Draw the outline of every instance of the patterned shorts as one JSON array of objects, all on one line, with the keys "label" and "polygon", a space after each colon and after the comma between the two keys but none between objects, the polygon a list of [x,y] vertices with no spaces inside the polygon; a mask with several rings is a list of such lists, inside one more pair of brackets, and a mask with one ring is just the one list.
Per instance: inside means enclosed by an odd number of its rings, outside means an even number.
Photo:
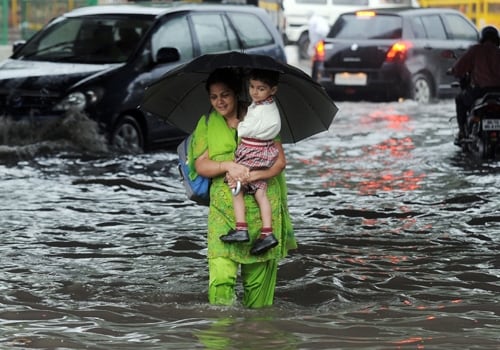
[{"label": "patterned shorts", "polygon": [[[274,142],[275,141],[265,141],[253,139],[242,138],[241,142],[238,147],[235,154],[235,161],[250,168],[251,170],[266,169],[272,166],[278,157],[279,151]],[[267,182],[264,180],[260,180],[249,184],[246,186],[245,191],[252,194],[259,188],[265,190],[267,189]]]}]

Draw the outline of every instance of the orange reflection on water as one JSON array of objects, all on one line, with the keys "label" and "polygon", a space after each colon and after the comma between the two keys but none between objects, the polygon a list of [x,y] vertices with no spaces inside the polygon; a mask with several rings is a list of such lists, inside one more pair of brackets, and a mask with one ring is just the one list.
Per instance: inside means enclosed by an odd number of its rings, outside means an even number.
[{"label": "orange reflection on water", "polygon": [[[411,152],[415,147],[411,137],[405,137],[400,139],[394,138],[387,139],[380,143],[370,146],[363,147],[361,155],[354,157],[339,157],[335,162],[344,161],[354,164],[360,164],[361,166],[353,171],[343,171],[341,174],[334,165],[323,168],[319,175],[324,179],[323,187],[328,188],[336,187],[351,188],[355,188],[363,195],[368,195],[376,193],[378,191],[414,191],[420,188],[421,184],[426,175],[423,173],[418,173],[412,169],[407,169],[403,168],[404,164],[400,167],[397,165],[400,160],[405,161],[411,158]],[[371,168],[365,164],[374,164],[380,168]],[[316,160],[303,160],[303,162],[314,163],[316,164]],[[343,177],[338,178],[340,174]]]},{"label": "orange reflection on water", "polygon": [[427,340],[432,340],[432,337],[422,338],[424,337],[409,337],[409,338],[398,341],[395,342],[395,346],[396,344],[398,349],[402,346],[416,343],[420,343],[419,344],[415,344],[417,350],[418,349],[425,349],[425,345],[421,344]]},{"label": "orange reflection on water", "polygon": [[360,119],[360,123],[364,125],[371,125],[379,123],[384,123],[383,127],[395,130],[412,130],[413,128],[409,125],[410,117],[405,114],[398,114],[393,110],[388,111],[386,110],[380,109],[372,112]]}]

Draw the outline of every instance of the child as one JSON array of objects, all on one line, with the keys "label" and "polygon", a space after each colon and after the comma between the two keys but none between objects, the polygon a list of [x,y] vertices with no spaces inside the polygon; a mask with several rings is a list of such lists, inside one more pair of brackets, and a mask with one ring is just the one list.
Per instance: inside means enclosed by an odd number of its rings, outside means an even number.
[{"label": "child", "polygon": [[[252,102],[243,121],[238,124],[238,135],[241,139],[235,154],[235,161],[254,170],[271,167],[276,160],[279,152],[274,142],[280,131],[281,123],[279,111],[273,97],[276,92],[279,78],[279,72],[263,70],[252,70],[249,75],[249,92]],[[233,190],[233,200],[236,222],[236,229],[229,231],[226,235],[219,237],[222,241],[230,243],[235,242],[248,242],[249,238],[245,213],[244,192],[254,195],[259,207],[262,224],[261,234],[249,252],[253,255],[260,255],[279,244],[272,231],[272,216],[270,203],[267,194],[267,181],[256,181],[245,186],[241,192],[238,188]]]}]

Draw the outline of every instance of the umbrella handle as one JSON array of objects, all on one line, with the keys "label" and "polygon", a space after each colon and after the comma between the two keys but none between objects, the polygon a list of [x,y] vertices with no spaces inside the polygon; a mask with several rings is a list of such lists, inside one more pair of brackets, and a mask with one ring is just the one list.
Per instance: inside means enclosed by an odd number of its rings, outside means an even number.
[{"label": "umbrella handle", "polygon": [[238,181],[237,182],[236,188],[231,189],[232,195],[234,196],[238,195],[241,189],[241,183],[242,182]]}]

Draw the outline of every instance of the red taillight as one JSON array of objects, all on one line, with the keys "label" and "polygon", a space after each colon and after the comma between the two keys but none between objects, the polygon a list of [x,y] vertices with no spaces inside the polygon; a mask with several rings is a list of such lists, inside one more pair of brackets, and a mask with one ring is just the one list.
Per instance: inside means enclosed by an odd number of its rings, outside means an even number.
[{"label": "red taillight", "polygon": [[406,42],[403,42],[399,41],[401,42],[396,42],[391,48],[386,55],[386,61],[390,62],[397,61],[404,61],[406,58],[407,52],[411,46],[411,44]]},{"label": "red taillight", "polygon": [[314,61],[324,61],[325,57],[325,44],[323,40],[321,40],[316,44],[315,48]]}]

